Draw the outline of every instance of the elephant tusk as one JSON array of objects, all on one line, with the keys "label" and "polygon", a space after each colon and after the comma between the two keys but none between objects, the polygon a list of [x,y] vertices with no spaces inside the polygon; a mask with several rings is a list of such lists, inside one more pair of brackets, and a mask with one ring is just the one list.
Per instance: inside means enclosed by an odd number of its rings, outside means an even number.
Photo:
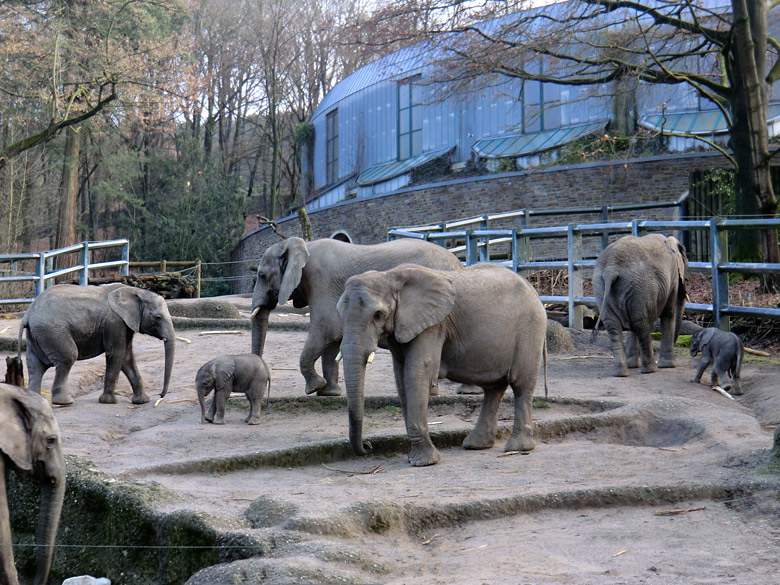
[{"label": "elephant tusk", "polygon": [[335,360],[337,363],[341,361],[343,357],[341,352],[340,350],[335,358]]},{"label": "elephant tusk", "polygon": [[252,311],[249,318],[252,319],[256,317],[260,310],[260,307],[258,306]]},{"label": "elephant tusk", "polygon": [[367,359],[367,363],[372,364],[375,356],[375,352],[371,352],[368,357]]}]

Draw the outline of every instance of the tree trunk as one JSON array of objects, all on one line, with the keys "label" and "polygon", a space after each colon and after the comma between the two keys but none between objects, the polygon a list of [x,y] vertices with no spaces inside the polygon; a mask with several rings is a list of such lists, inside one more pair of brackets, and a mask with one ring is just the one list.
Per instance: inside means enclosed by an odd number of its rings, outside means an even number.
[{"label": "tree trunk", "polygon": [[65,150],[63,164],[63,169],[60,188],[60,197],[59,216],[56,243],[56,248],[63,248],[75,244],[75,230],[78,188],[78,180],[80,149],[80,133],[76,130],[67,130],[66,135]]},{"label": "tree trunk", "polygon": [[[766,2],[748,2],[744,0],[732,0],[734,19],[735,43],[734,57],[731,66],[734,88],[730,101],[732,117],[732,147],[737,165],[735,180],[738,214],[745,216],[776,217],[778,207],[771,181],[768,131],[767,122],[769,87],[765,79],[767,37],[766,33],[768,6]],[[742,230],[736,252],[736,260],[756,260],[773,263],[780,261],[777,230]],[[780,277],[766,274],[763,278],[763,288],[767,291],[776,291],[780,282]]]}]

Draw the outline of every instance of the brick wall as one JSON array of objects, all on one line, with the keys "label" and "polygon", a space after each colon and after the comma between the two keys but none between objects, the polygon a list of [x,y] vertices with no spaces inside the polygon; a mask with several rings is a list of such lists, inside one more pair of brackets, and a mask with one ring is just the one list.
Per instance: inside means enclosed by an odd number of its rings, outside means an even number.
[{"label": "brick wall", "polygon": [[[369,244],[384,242],[389,228],[431,224],[522,209],[545,210],[580,207],[674,201],[682,197],[688,189],[690,171],[729,166],[728,160],[718,153],[693,153],[631,160],[567,166],[537,171],[518,172],[461,179],[406,188],[390,194],[339,203],[331,207],[311,212],[310,218],[315,238],[327,238],[338,232],[348,233],[354,243]],[[265,249],[280,238],[269,228],[265,226],[249,233],[243,238],[234,252],[237,269],[243,277],[236,292],[250,292],[252,285],[250,266],[255,265]],[[598,215],[561,215],[532,218],[529,225],[565,225],[571,223],[591,223],[599,221]],[[630,220],[634,217],[653,219],[671,219],[675,211],[670,208],[612,215],[610,221]],[[278,221],[279,229],[288,236],[302,236],[297,214]],[[512,226],[493,224],[495,228]]]}]

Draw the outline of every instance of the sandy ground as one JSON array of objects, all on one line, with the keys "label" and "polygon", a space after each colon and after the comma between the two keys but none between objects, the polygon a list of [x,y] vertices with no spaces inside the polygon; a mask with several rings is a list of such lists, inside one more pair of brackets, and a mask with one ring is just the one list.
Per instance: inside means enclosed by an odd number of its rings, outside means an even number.
[{"label": "sandy ground", "polygon": [[[118,405],[99,405],[104,358],[76,363],[71,376],[75,405],[56,409],[66,452],[83,456],[108,475],[137,482],[158,482],[183,496],[164,505],[164,510],[191,509],[204,514],[221,529],[273,540],[269,555],[203,570],[187,583],[321,582],[418,584],[447,583],[480,584],[766,584],[776,582],[780,567],[780,474],[769,458],[773,432],[780,419],[780,360],[748,360],[743,369],[744,396],[731,401],[702,385],[689,383],[696,362],[681,350],[677,368],[623,378],[609,378],[610,360],[603,333],[597,345],[587,343],[588,334],[574,332],[575,351],[549,356],[550,400],[533,411],[539,444],[531,454],[503,456],[503,441],[487,451],[444,448],[439,465],[412,469],[402,452],[343,458],[328,456],[330,445],[343,446],[348,429],[344,400],[305,397],[297,363],[306,331],[269,331],[265,358],[272,370],[271,400],[258,427],[244,424],[246,400],[231,398],[226,426],[202,425],[194,388],[195,373],[202,363],[221,353],[246,353],[250,347],[249,331],[201,336],[201,330],[182,330],[177,350],[171,390],[162,404],[131,405],[129,383],[121,377]],[[404,436],[403,420],[391,397],[395,396],[390,353],[380,350],[368,373],[366,436],[379,445],[385,437]],[[456,384],[442,383],[439,399],[432,399],[428,420],[434,433],[466,433],[477,419],[479,398],[456,395]],[[164,356],[161,341],[138,335],[134,350],[149,393],[157,398]],[[313,448],[323,456],[307,455],[302,464],[265,465],[263,457]],[[512,408],[510,393],[501,409],[501,426],[511,426]],[[276,322],[305,323],[305,315],[278,314]],[[3,321],[0,330],[10,325],[4,336],[15,337],[19,320]],[[260,511],[260,519],[247,513],[251,505]],[[44,389],[54,378],[51,370],[44,379]],[[248,300],[234,299],[243,311]],[[536,396],[544,396],[540,378]]]}]

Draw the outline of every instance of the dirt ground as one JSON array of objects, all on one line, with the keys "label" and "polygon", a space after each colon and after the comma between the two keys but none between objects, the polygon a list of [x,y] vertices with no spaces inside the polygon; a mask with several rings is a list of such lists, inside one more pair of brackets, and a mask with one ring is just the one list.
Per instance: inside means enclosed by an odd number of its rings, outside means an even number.
[{"label": "dirt ground", "polygon": [[[222,531],[255,535],[269,544],[265,555],[201,570],[187,583],[250,583],[527,584],[766,584],[776,582],[780,569],[780,474],[770,457],[774,430],[780,420],[780,360],[748,358],[742,370],[745,395],[732,401],[702,384],[689,383],[696,362],[681,348],[677,368],[624,378],[609,378],[611,363],[604,333],[595,345],[588,342],[589,332],[573,332],[575,351],[549,355],[550,400],[539,402],[533,413],[539,446],[529,454],[503,455],[503,441],[485,452],[443,447],[439,465],[413,469],[393,443],[406,434],[396,400],[389,352],[379,350],[367,373],[366,437],[385,449],[363,458],[342,455],[348,430],[344,399],[305,397],[297,364],[306,330],[269,331],[265,357],[272,371],[271,397],[260,426],[245,425],[246,400],[232,397],[224,426],[201,424],[193,383],[198,367],[218,354],[249,352],[249,330],[203,335],[203,328],[177,331],[191,342],[178,342],[171,389],[164,401],[155,407],[164,362],[161,341],[138,335],[134,350],[152,402],[138,407],[130,404],[130,385],[121,377],[118,405],[99,405],[104,362],[102,357],[76,364],[70,377],[76,404],[56,409],[66,452],[86,458],[109,477],[140,483],[158,482],[182,496],[160,504],[161,511],[194,510]],[[439,397],[431,400],[429,422],[436,441],[454,445],[476,422],[480,398],[455,394],[457,385],[444,382]],[[274,323],[306,326],[306,316],[281,312],[273,316]],[[503,430],[512,423],[511,391],[500,411]],[[0,321],[4,337],[15,337],[19,320]],[[249,299],[231,298],[246,317]],[[274,457],[289,457],[290,464],[272,463]],[[51,370],[43,380],[46,389],[54,378]],[[540,376],[537,397],[545,396]]]}]

